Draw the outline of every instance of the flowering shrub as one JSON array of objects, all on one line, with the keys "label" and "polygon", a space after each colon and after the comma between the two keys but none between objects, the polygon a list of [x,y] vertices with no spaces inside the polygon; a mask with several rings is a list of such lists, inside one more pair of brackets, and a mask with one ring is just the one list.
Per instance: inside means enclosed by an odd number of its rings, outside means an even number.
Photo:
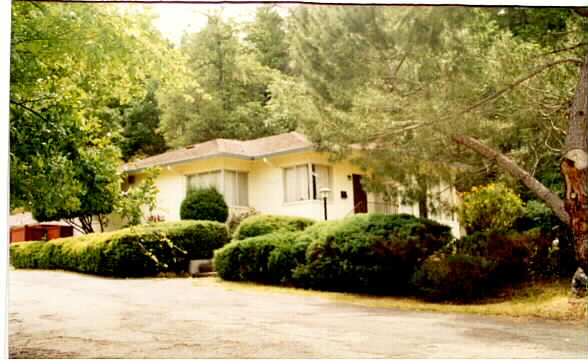
[{"label": "flowering shrub", "polygon": [[518,195],[508,188],[501,184],[491,184],[481,187],[473,187],[471,192],[465,194],[464,199],[458,212],[462,224],[468,233],[483,231],[504,231],[509,230],[517,219],[524,214],[525,208],[523,202]]}]

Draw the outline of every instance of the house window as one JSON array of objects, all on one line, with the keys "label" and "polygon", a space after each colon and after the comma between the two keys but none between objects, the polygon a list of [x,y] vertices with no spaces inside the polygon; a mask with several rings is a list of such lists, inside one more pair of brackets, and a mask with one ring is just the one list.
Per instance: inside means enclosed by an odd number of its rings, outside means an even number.
[{"label": "house window", "polygon": [[304,164],[295,166],[284,168],[284,186],[285,202],[301,201],[305,200],[318,199],[319,195],[319,190],[324,187],[330,187],[331,179],[331,168],[328,166],[313,164]]},{"label": "house window", "polygon": [[226,200],[228,204],[235,206],[248,206],[248,177],[247,173],[243,172],[228,170],[224,170],[224,184],[223,193]]},{"label": "house window", "polygon": [[248,206],[248,174],[244,172],[229,170],[218,170],[214,171],[199,173],[194,175],[188,176],[188,191],[193,189],[214,187],[223,195],[225,200],[229,206]]}]

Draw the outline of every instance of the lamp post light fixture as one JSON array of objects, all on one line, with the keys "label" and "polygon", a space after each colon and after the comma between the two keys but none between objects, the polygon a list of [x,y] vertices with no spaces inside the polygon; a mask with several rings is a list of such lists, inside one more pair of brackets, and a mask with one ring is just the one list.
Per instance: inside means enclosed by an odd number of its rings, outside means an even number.
[{"label": "lamp post light fixture", "polygon": [[320,188],[319,193],[320,198],[324,199],[323,200],[324,214],[324,220],[327,220],[327,201],[329,194],[331,191],[331,189],[324,187],[326,188]]}]

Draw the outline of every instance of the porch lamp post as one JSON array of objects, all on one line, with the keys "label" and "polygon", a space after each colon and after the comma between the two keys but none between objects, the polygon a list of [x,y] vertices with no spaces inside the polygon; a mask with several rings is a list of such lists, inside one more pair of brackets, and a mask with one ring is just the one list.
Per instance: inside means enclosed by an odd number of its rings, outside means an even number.
[{"label": "porch lamp post", "polygon": [[324,214],[324,220],[327,220],[327,201],[329,194],[331,190],[330,189],[325,187],[326,188],[320,188],[319,193],[320,198],[324,199],[323,200]]}]

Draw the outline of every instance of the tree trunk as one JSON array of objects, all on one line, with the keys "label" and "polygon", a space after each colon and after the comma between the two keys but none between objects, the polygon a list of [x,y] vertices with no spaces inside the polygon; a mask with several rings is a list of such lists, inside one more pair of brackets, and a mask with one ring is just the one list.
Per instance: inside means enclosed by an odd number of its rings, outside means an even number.
[{"label": "tree trunk", "polygon": [[588,160],[588,129],[587,116],[588,108],[587,95],[588,79],[587,75],[588,55],[584,61],[580,77],[570,109],[568,128],[560,170],[565,183],[565,208],[571,219],[570,224],[574,239],[575,253],[580,266],[584,273],[588,272],[587,266],[588,236],[588,198],[587,194],[588,188],[587,176]]},{"label": "tree trunk", "polygon": [[560,220],[566,224],[570,224],[570,217],[565,209],[564,202],[559,197],[510,159],[506,156],[484,144],[478,140],[466,135],[454,135],[450,137],[455,143],[463,145],[479,154],[485,158],[494,162],[502,169],[506,171],[512,176],[517,179],[522,183],[539,198],[545,202],[547,206],[551,209]]},{"label": "tree trunk", "polygon": [[427,180],[423,178],[422,178],[417,179],[417,180],[419,187],[419,198],[418,202],[419,210],[419,217],[428,218],[428,189]]}]

